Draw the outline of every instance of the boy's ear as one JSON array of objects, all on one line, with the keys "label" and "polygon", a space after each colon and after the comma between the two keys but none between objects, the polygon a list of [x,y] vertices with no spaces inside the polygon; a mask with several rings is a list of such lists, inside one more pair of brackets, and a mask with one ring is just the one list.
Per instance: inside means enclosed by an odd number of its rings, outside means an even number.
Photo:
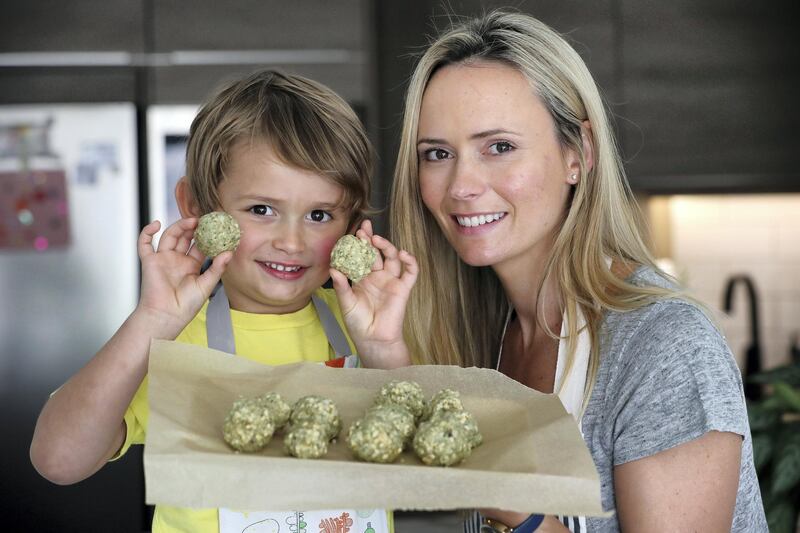
[{"label": "boy's ear", "polygon": [[183,176],[179,180],[175,188],[175,196],[177,205],[182,218],[197,217],[201,216],[200,210],[191,192],[188,182],[187,177]]}]

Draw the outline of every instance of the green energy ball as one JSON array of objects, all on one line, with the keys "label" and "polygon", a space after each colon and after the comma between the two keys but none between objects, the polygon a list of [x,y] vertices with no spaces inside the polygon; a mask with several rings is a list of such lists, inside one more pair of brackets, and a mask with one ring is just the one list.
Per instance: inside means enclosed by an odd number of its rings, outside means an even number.
[{"label": "green energy ball", "polygon": [[258,397],[258,398],[269,412],[272,417],[276,430],[282,427],[288,422],[291,411],[291,407],[278,393],[270,392]]},{"label": "green energy ball", "polygon": [[287,453],[297,458],[312,459],[318,458],[323,456],[327,453],[329,440],[327,428],[317,424],[307,423],[292,426],[288,433],[284,436],[284,448]]},{"label": "green energy ball", "polygon": [[258,451],[268,444],[272,437],[275,429],[275,425],[270,412],[258,398],[241,398],[235,401],[223,424],[223,439],[235,450],[247,452],[253,452]]},{"label": "green energy ball", "polygon": [[328,440],[335,438],[341,429],[341,422],[337,408],[332,400],[318,396],[306,396],[299,399],[295,404],[290,415],[289,422],[289,432],[296,426],[309,425],[316,425],[321,427],[325,430]]},{"label": "green energy ball", "polygon": [[449,411],[464,411],[459,392],[452,389],[442,389],[435,394],[428,403],[423,419],[426,420],[440,412]]},{"label": "green energy ball", "polygon": [[431,420],[436,421],[443,421],[461,427],[466,431],[469,443],[472,449],[481,444],[483,439],[474,416],[470,412],[462,410],[443,410],[434,414]]},{"label": "green energy ball", "polygon": [[338,240],[331,252],[331,260],[330,265],[344,274],[353,282],[357,282],[367,275],[371,272],[371,268],[377,256],[377,250],[369,243],[358,238],[353,235],[345,235]]},{"label": "green energy ball", "polygon": [[355,456],[360,459],[368,462],[389,463],[394,461],[404,448],[404,439],[402,435],[392,423],[382,418],[374,416],[358,420],[351,426],[347,436],[347,444]]},{"label": "green energy ball", "polygon": [[416,430],[415,417],[408,409],[401,405],[390,403],[374,406],[368,409],[365,415],[365,419],[376,418],[386,422],[396,429],[402,438],[402,442],[404,447],[410,443]]},{"label": "green energy ball", "polygon": [[419,419],[425,411],[426,403],[423,391],[418,383],[410,381],[391,381],[382,387],[374,401],[375,405],[381,405],[387,403],[399,404],[407,409],[414,415],[415,419]]},{"label": "green energy ball", "polygon": [[443,416],[438,416],[420,424],[413,441],[413,449],[422,462],[429,465],[448,466],[458,464],[471,454],[472,447],[467,429],[455,421]]},{"label": "green energy ball", "polygon": [[199,220],[198,225],[194,233],[194,237],[197,248],[207,257],[214,257],[225,251],[236,249],[240,242],[241,232],[238,224],[232,216],[224,212],[216,211],[203,215]]}]

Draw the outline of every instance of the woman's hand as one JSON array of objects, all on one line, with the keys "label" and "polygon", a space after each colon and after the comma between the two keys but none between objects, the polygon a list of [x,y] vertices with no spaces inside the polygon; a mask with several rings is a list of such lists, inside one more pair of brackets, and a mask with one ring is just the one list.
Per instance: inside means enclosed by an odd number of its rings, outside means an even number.
[{"label": "woman's hand", "polygon": [[[480,514],[485,517],[495,519],[510,527],[515,528],[528,518],[530,514],[494,509],[479,509]],[[542,522],[535,530],[536,533],[569,533],[570,530],[566,527],[554,516],[547,515]]]},{"label": "woman's hand", "polygon": [[371,221],[364,221],[355,236],[370,242],[380,252],[372,268],[372,272],[351,287],[343,273],[331,268],[331,275],[345,322],[358,350],[359,356],[366,367],[392,368],[411,364],[410,355],[403,339],[403,321],[407,302],[418,273],[416,258],[404,250],[399,250],[384,237],[373,235]]},{"label": "woman's hand", "polygon": [[156,318],[163,328],[156,336],[166,338],[174,338],[191,320],[201,308],[222,276],[226,266],[233,256],[233,252],[225,252],[217,256],[208,270],[200,275],[200,270],[205,258],[201,252],[191,245],[193,234],[198,222],[198,218],[184,218],[174,223],[164,231],[155,250],[153,246],[153,238],[160,228],[160,221],[154,221],[142,228],[138,241],[138,251],[142,266],[142,283],[140,300],[135,312]]}]

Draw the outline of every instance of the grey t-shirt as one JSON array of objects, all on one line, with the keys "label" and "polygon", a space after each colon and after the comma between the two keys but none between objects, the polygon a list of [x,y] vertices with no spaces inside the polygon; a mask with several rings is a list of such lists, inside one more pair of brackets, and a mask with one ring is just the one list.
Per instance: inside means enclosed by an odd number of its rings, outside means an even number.
[{"label": "grey t-shirt", "polygon": [[[752,444],[740,372],[722,335],[697,306],[683,300],[666,299],[626,313],[608,312],[600,328],[600,364],[592,394],[582,420],[583,435],[600,475],[602,504],[605,510],[615,511],[613,470],[615,466],[653,455],[699,437],[711,430],[736,433],[743,436],[739,484],[732,528],[734,532],[768,532],[767,525],[752,456]],[[664,286],[669,283],[650,268],[640,268],[628,280],[634,284]],[[619,523],[616,514],[609,519],[587,518],[588,532],[619,532]]]}]

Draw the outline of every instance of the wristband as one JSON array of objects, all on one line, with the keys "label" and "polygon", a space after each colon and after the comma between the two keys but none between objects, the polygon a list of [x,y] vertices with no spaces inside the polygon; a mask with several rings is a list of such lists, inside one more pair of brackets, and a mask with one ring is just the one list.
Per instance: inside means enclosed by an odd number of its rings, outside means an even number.
[{"label": "wristband", "polygon": [[495,519],[483,518],[480,530],[483,533],[531,533],[535,532],[544,520],[545,516],[540,514],[532,514],[521,523],[514,527],[510,527],[503,523]]}]

